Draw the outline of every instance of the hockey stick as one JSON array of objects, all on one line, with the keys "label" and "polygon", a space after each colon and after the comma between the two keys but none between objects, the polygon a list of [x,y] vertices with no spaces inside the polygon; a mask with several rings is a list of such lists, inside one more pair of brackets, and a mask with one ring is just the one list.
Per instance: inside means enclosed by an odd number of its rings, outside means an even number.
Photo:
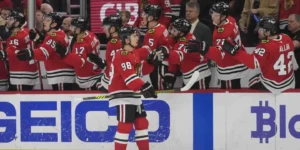
[{"label": "hockey stick", "polygon": [[[110,97],[110,95],[100,95],[96,96],[86,97],[78,98],[74,98],[75,101],[90,100],[98,100],[109,99]],[[172,89],[168,90],[164,90],[156,91],[156,93],[162,93],[160,94],[165,93],[169,93],[180,92],[180,89]],[[141,96],[143,95],[139,93],[135,93],[137,94],[134,94],[134,96]]]},{"label": "hockey stick", "polygon": [[198,71],[195,71],[192,76],[188,82],[184,87],[179,90],[183,91],[187,91],[193,86],[196,81],[197,83],[197,80],[200,74]]}]

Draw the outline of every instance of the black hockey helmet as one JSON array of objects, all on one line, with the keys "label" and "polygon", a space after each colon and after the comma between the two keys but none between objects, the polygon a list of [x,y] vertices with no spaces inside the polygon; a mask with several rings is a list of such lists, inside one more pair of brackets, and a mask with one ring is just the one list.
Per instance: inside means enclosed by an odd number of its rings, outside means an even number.
[{"label": "black hockey helmet", "polygon": [[147,15],[152,16],[153,16],[154,20],[158,20],[160,17],[162,13],[162,9],[161,6],[157,5],[149,5],[151,4],[147,5],[144,7],[144,11]]},{"label": "black hockey helmet", "polygon": [[7,18],[13,18],[17,21],[19,22],[19,26],[17,27],[19,27],[23,26],[26,21],[25,22],[25,18],[23,14],[16,11],[11,11]]},{"label": "black hockey helmet", "polygon": [[210,13],[215,12],[225,16],[228,16],[229,14],[229,12],[230,8],[228,4],[222,1],[220,2],[218,2],[214,4],[213,5],[210,10]]},{"label": "black hockey helmet", "polygon": [[117,28],[117,30],[121,28],[122,26],[122,21],[121,16],[117,15],[112,15],[105,17],[102,22],[102,25],[106,25],[115,26],[113,27]]},{"label": "black hockey helmet", "polygon": [[81,17],[77,17],[79,18],[73,19],[72,18],[71,25],[77,27],[75,28],[80,28],[81,32],[86,31],[87,30],[89,26],[89,21],[88,23],[87,19]]},{"label": "black hockey helmet", "polygon": [[58,30],[61,26],[63,21],[63,19],[58,13],[54,12],[53,13],[49,13],[44,15],[44,18],[51,18],[52,22],[51,25],[53,23],[57,23],[56,27],[54,29]]},{"label": "black hockey helmet", "polygon": [[264,17],[262,18],[261,18],[258,24],[258,27],[261,28],[265,29],[266,31],[270,31],[270,34],[273,35],[277,34],[278,30],[278,22],[275,18],[271,17]]},{"label": "black hockey helmet", "polygon": [[125,45],[125,39],[126,39],[130,36],[135,33],[137,33],[137,31],[134,27],[130,26],[124,26],[122,27],[121,27],[118,33],[119,38],[122,42],[122,45]]},{"label": "black hockey helmet", "polygon": [[178,18],[180,19],[176,19],[176,20],[172,22],[173,29],[174,28],[183,33],[184,33],[184,36],[188,34],[190,32],[191,28],[191,24],[187,20],[183,18]]}]

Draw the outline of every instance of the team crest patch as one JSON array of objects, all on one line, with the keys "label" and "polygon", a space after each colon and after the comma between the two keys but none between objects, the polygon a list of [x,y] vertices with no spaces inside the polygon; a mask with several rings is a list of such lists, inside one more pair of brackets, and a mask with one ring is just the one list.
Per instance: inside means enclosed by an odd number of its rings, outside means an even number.
[{"label": "team crest patch", "polygon": [[219,33],[224,32],[224,28],[218,28],[217,32]]},{"label": "team crest patch", "polygon": [[56,33],[51,33],[50,36],[56,36]]},{"label": "team crest patch", "polygon": [[181,41],[186,41],[186,38],[185,37],[181,37],[180,40]]},{"label": "team crest patch", "polygon": [[83,42],[83,39],[79,39],[79,40],[76,41],[78,42]]},{"label": "team crest patch", "polygon": [[16,33],[12,33],[11,37],[12,36],[16,36],[18,34]]},{"label": "team crest patch", "polygon": [[269,42],[269,40],[262,40],[261,43],[265,43],[264,44]]},{"label": "team crest patch", "polygon": [[110,43],[111,42],[113,44],[117,43],[117,39],[111,39]]},{"label": "team crest patch", "polygon": [[128,55],[128,51],[123,50],[121,53],[122,56]]},{"label": "team crest patch", "polygon": [[151,34],[155,32],[155,29],[149,29],[148,32],[149,33]]}]

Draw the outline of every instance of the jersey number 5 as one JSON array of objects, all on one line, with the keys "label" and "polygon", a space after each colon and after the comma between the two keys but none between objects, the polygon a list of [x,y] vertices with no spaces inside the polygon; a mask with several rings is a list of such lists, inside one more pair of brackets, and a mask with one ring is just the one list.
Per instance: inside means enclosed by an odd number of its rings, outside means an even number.
[{"label": "jersey number 5", "polygon": [[[273,66],[274,70],[279,70],[278,73],[279,77],[280,76],[286,75],[291,72],[293,68],[292,65],[292,59],[293,53],[292,51],[287,54],[287,58],[286,59],[284,54],[281,54],[280,56]],[[286,67],[285,59],[289,60],[288,61],[288,63]],[[288,69],[288,70],[286,69],[287,67]]]}]

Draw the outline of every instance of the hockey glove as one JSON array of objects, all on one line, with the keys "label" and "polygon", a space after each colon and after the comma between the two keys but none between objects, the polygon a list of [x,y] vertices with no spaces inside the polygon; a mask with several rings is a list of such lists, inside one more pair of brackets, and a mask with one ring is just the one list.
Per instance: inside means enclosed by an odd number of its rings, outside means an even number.
[{"label": "hockey glove", "polygon": [[157,95],[154,88],[153,87],[149,82],[147,82],[142,86],[141,90],[140,88],[142,94],[144,97],[145,98],[157,98]]},{"label": "hockey glove", "polygon": [[57,42],[56,41],[55,47],[55,51],[59,54],[61,58],[63,58],[67,55],[69,51],[68,52],[68,48],[61,44]]},{"label": "hockey glove", "polygon": [[197,52],[204,56],[205,56],[205,54],[209,51],[209,47],[205,41],[193,40],[189,40],[185,46],[186,51],[189,53]]},{"label": "hockey glove", "polygon": [[42,30],[41,32],[37,30],[37,35],[38,33],[39,37],[36,41],[37,44],[42,43],[43,43],[44,40],[47,33],[45,32],[47,31]]},{"label": "hockey glove", "polygon": [[164,59],[163,53],[161,52],[152,51],[147,57],[147,59],[146,59],[149,64],[158,65],[162,64],[161,63]]},{"label": "hockey glove", "polygon": [[4,50],[0,50],[0,59],[2,60],[6,60],[7,56],[7,52]]},{"label": "hockey glove", "polygon": [[34,29],[30,29],[29,34],[29,38],[30,40],[34,40],[36,38],[37,34],[37,33]]},{"label": "hockey glove", "polygon": [[163,53],[164,59],[169,57],[169,49],[165,46],[161,46],[157,48],[156,51],[156,52],[160,52]]},{"label": "hockey glove", "polygon": [[98,55],[91,53],[89,53],[88,56],[87,60],[92,63],[97,65],[101,70],[102,68],[102,70],[106,68],[107,64],[107,62],[106,61],[101,59]]},{"label": "hockey glove", "polygon": [[240,48],[241,47],[234,42],[232,42],[232,43],[226,40],[223,40],[222,45],[222,49],[227,52],[231,54],[231,55],[235,55]]},{"label": "hockey glove", "polygon": [[[29,39],[32,40],[36,40],[34,41],[38,44],[43,42],[46,34],[44,30],[42,31],[41,32],[36,29],[30,29],[29,34]],[[38,38],[37,36],[38,34]]]},{"label": "hockey glove", "polygon": [[34,53],[32,49],[26,48],[27,49],[23,49],[16,51],[16,55],[19,60],[22,61],[28,61],[33,59],[34,55]]},{"label": "hockey glove", "polygon": [[175,75],[171,73],[166,73],[163,78],[163,83],[164,89],[173,89],[174,84],[176,79]]}]

